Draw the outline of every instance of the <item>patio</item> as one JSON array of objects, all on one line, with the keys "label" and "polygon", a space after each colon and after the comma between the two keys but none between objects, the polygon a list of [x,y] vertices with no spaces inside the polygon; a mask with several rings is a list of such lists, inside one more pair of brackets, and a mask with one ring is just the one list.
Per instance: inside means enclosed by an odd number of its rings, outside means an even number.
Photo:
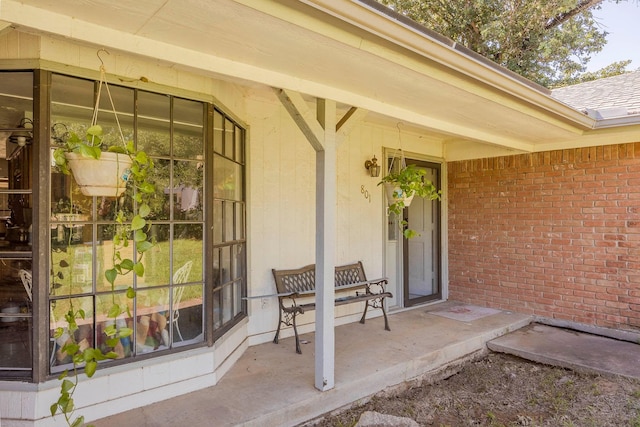
[{"label": "patio", "polygon": [[302,355],[295,354],[294,338],[281,339],[278,345],[267,343],[250,347],[246,352],[216,386],[99,420],[94,423],[96,427],[117,426],[170,426],[174,425],[207,426],[294,426],[408,380],[434,374],[450,365],[486,351],[486,342],[529,324],[533,318],[526,315],[467,306],[454,302],[445,302],[390,314],[391,333],[384,330],[382,317],[367,320],[366,325],[355,323],[336,327],[335,388],[322,393],[314,387],[314,334],[302,334]]}]

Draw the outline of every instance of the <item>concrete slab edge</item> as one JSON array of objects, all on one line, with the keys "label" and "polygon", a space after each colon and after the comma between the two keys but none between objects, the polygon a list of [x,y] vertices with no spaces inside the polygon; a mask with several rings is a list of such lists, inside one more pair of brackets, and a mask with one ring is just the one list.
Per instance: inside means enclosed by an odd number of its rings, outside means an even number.
[{"label": "concrete slab edge", "polygon": [[551,326],[563,328],[605,337],[612,338],[623,341],[634,342],[632,343],[640,344],[640,331],[620,330],[579,323],[570,321],[539,316],[535,316],[534,322],[549,326]]}]

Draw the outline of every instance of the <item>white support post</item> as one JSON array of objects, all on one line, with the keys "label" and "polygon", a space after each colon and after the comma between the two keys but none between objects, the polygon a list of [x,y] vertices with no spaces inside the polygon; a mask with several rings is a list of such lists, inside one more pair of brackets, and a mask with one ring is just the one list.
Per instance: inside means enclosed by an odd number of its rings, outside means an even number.
[{"label": "white support post", "polygon": [[312,117],[312,111],[299,93],[283,89],[273,89],[283,105],[316,152],[316,306],[315,317],[316,321],[315,348],[315,387],[322,391],[334,389],[335,381],[335,294],[334,281],[335,277],[337,214],[337,144],[344,140],[350,131],[366,116],[367,112],[353,107],[338,121],[336,116],[337,112],[335,101],[316,99],[316,118]]},{"label": "white support post", "polygon": [[316,294],[315,375],[315,387],[322,391],[332,389],[335,384],[335,312],[334,301],[335,293],[334,286],[336,247],[337,188],[336,111],[336,102],[318,99],[317,107],[318,119],[324,129],[323,150],[316,153]]}]

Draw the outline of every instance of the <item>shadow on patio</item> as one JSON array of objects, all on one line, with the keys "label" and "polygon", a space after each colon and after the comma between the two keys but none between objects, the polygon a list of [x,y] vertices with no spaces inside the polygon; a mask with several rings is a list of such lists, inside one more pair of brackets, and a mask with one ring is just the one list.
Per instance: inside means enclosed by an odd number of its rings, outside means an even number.
[{"label": "shadow on patio", "polygon": [[335,388],[323,393],[314,388],[314,337],[313,333],[301,335],[301,339],[310,342],[302,345],[303,355],[296,354],[294,338],[281,339],[278,345],[267,343],[250,347],[219,383],[215,386],[106,418],[95,422],[96,427],[116,426],[236,426],[294,426],[403,382],[437,372],[452,363],[486,350],[486,342],[530,323],[531,316],[485,309],[471,310],[453,302],[446,302],[390,314],[391,333],[384,330],[382,317],[367,320],[367,324],[354,323],[336,327]]}]

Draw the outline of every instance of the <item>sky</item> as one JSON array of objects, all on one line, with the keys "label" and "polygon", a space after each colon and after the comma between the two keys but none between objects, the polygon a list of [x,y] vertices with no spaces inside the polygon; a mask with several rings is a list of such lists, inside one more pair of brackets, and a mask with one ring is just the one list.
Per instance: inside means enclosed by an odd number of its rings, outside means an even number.
[{"label": "sky", "polygon": [[597,20],[608,33],[607,38],[607,43],[601,52],[593,56],[587,67],[587,71],[596,71],[616,61],[631,59],[632,63],[625,69],[632,71],[640,68],[640,0],[623,0],[618,4],[610,0],[604,0],[601,10],[594,10],[593,13]]}]

